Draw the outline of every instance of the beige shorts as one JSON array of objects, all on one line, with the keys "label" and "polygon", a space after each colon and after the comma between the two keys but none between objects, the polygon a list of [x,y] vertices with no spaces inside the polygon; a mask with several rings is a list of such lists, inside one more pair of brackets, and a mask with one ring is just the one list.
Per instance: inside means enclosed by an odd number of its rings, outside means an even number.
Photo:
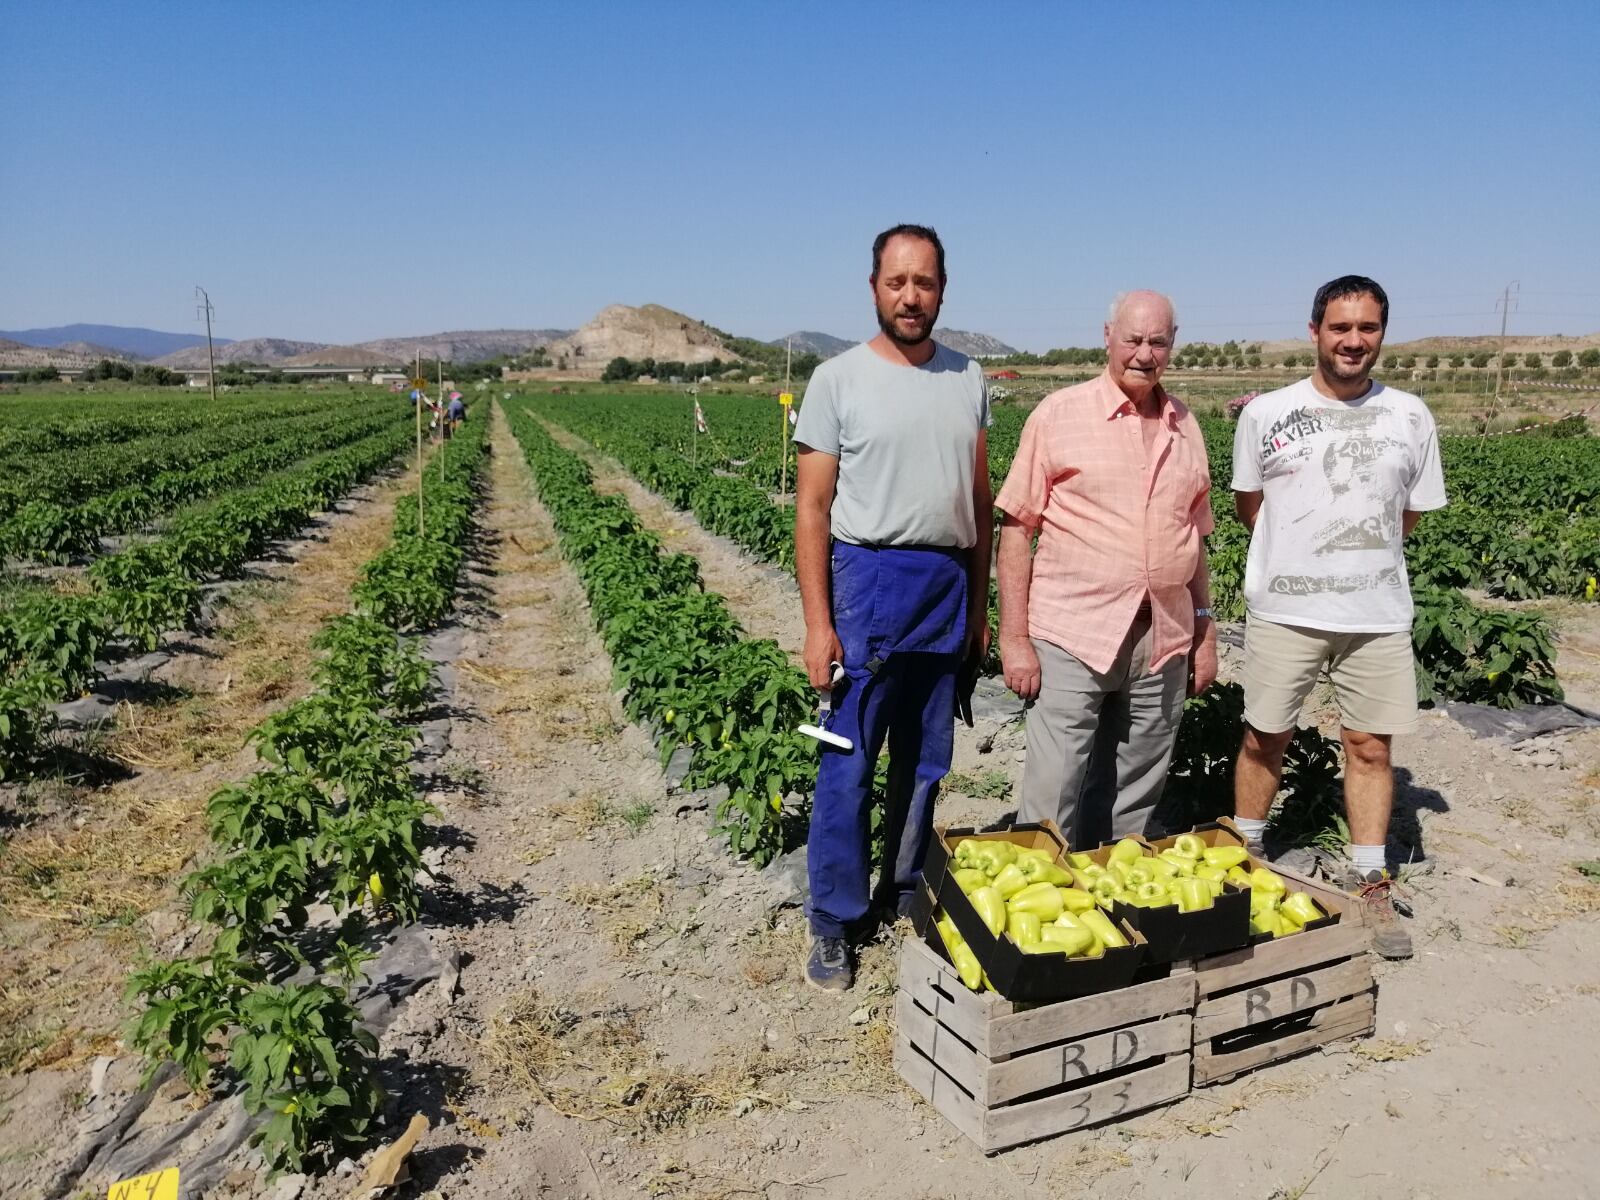
[{"label": "beige shorts", "polygon": [[1417,717],[1417,692],[1412,642],[1409,632],[1375,633],[1341,633],[1277,624],[1252,617],[1246,623],[1243,680],[1246,722],[1262,733],[1282,733],[1296,728],[1305,701],[1324,668],[1333,688],[1344,729],[1377,734],[1407,734],[1415,728]]}]

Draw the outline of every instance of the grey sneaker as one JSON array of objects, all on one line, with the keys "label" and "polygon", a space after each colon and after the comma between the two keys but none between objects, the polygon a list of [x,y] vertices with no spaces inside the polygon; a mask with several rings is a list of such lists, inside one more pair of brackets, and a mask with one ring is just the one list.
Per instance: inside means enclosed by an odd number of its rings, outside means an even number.
[{"label": "grey sneaker", "polygon": [[1273,866],[1280,866],[1303,875],[1310,875],[1318,865],[1317,852],[1307,847],[1286,847],[1275,843],[1269,847],[1264,841],[1247,840],[1246,849],[1252,857]]},{"label": "grey sneaker", "polygon": [[817,936],[813,938],[811,950],[805,968],[806,981],[812,986],[825,991],[843,991],[852,987],[854,971],[846,941],[842,938]]},{"label": "grey sneaker", "polygon": [[1398,886],[1384,869],[1360,874],[1352,868],[1345,881],[1361,902],[1368,922],[1373,927],[1373,948],[1382,958],[1394,960],[1411,958],[1414,953],[1411,935],[1401,925],[1397,908]]}]

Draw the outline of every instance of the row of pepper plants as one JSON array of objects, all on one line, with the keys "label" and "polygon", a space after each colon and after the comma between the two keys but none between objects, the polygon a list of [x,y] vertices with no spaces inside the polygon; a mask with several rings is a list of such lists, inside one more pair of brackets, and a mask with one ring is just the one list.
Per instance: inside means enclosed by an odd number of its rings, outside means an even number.
[{"label": "row of pepper plants", "polygon": [[0,556],[54,563],[97,552],[102,537],[136,531],[181,505],[242,488],[314,454],[340,448],[379,432],[392,423],[392,413],[366,407],[314,411],[272,423],[259,423],[214,434],[214,443],[176,458],[163,454],[162,459],[181,465],[154,473],[143,473],[139,480],[104,490],[79,479],[58,488],[46,484],[0,524]]},{"label": "row of pepper plants", "polygon": [[[360,1149],[372,1139],[385,1096],[377,1078],[377,1041],[360,1023],[355,997],[362,969],[385,930],[416,920],[421,904],[422,851],[431,843],[434,808],[422,798],[409,766],[417,741],[411,720],[426,708],[432,687],[432,669],[421,653],[419,636],[447,613],[466,554],[487,442],[482,422],[464,427],[449,447],[449,474],[439,454],[425,474],[422,530],[414,494],[397,506],[391,543],[362,568],[351,612],[327,622],[312,642],[319,652],[313,693],[260,723],[248,736],[262,765],[247,781],[222,787],[208,800],[207,817],[216,858],[182,880],[192,916],[213,934],[207,952],[148,963],[131,973],[126,996],[141,1009],[130,1027],[130,1045],[147,1057],[150,1072],[171,1060],[195,1090],[209,1087],[224,1063],[248,1113],[264,1114],[252,1136],[273,1172],[302,1169]],[[317,904],[329,905],[339,921],[334,929],[311,924],[309,912]]]},{"label": "row of pepper plants", "polygon": [[506,405],[507,418],[532,470],[538,495],[554,521],[563,553],[580,578],[631,718],[656,727],[663,765],[681,745],[694,755],[684,785],[695,789],[725,785],[729,795],[717,805],[716,822],[734,852],[763,863],[805,839],[806,807],[784,804],[790,792],[809,797],[815,785],[816,743],[793,731],[806,717],[815,698],[806,680],[774,641],[745,639],[721,595],[705,592],[693,556],[663,552],[660,536],[643,528],[623,498],[596,493],[587,462],[556,444],[524,399]]},{"label": "row of pepper plants", "polygon": [[27,593],[0,612],[0,777],[13,774],[38,752],[50,725],[49,705],[86,691],[98,677],[98,663],[112,643],[152,650],[164,631],[189,626],[198,614],[201,582],[237,576],[245,563],[261,554],[269,543],[300,528],[313,515],[394,460],[409,440],[411,418],[396,410],[378,431],[340,449],[314,455],[296,466],[192,509],[174,519],[160,536],[99,559],[88,569],[86,594],[63,595],[45,591]]},{"label": "row of pepper plants", "polygon": [[[165,473],[185,470],[257,444],[266,432],[290,422],[335,414],[345,421],[373,410],[373,405],[354,396],[312,397],[300,396],[265,399],[247,410],[228,405],[218,412],[196,413],[189,410],[189,402],[163,401],[120,406],[128,411],[90,428],[115,437],[38,448],[25,441],[0,454],[0,520],[8,518],[23,504],[41,500],[64,504],[83,502],[120,487],[146,482]],[[28,413],[40,439],[48,443],[50,432],[76,428],[70,416],[48,405]]]},{"label": "row of pepper plants", "polygon": [[177,393],[163,388],[135,388],[100,394],[84,388],[65,394],[24,394],[7,397],[6,411],[20,419],[0,427],[0,475],[8,475],[15,464],[32,454],[39,462],[54,454],[95,446],[110,449],[142,439],[187,436],[342,403],[357,396],[357,389],[319,389],[313,394],[298,386],[288,390],[254,389],[246,396],[221,396],[213,402],[203,393]]}]

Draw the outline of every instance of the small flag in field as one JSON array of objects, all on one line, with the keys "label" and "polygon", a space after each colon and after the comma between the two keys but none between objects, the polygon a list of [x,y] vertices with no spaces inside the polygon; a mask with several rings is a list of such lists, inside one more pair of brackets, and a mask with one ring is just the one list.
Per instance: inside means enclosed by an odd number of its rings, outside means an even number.
[{"label": "small flag in field", "polygon": [[788,419],[791,426],[797,425],[798,418],[796,410],[792,407],[788,407]]},{"label": "small flag in field", "polygon": [[461,399],[463,395],[458,391],[452,391],[449,398],[453,401]]},{"label": "small flag in field", "polygon": [[696,428],[697,432],[704,434],[709,432],[707,426],[704,415],[698,400],[695,401],[694,415]]}]

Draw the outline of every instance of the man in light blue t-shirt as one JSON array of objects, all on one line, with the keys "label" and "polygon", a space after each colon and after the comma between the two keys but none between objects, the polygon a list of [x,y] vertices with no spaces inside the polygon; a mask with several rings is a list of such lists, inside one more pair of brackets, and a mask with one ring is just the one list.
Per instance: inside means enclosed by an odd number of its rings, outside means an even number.
[{"label": "man in light blue t-shirt", "polygon": [[819,366],[809,381],[797,425],[796,566],[806,623],[805,666],[814,687],[828,688],[834,663],[842,664],[844,677],[833,690],[832,731],[852,741],[853,750],[823,746],[808,842],[810,948],[806,980],[826,990],[843,990],[854,981],[849,939],[867,931],[871,903],[869,833],[873,768],[886,736],[892,759],[884,819],[885,856],[877,899],[900,914],[907,911],[931,832],[936,791],[951,762],[957,670],[968,656],[986,649],[992,513],[986,447],[989,402],[979,364],[931,340],[946,285],[943,248],[932,228],[899,224],[875,239],[871,280],[880,334]]}]

